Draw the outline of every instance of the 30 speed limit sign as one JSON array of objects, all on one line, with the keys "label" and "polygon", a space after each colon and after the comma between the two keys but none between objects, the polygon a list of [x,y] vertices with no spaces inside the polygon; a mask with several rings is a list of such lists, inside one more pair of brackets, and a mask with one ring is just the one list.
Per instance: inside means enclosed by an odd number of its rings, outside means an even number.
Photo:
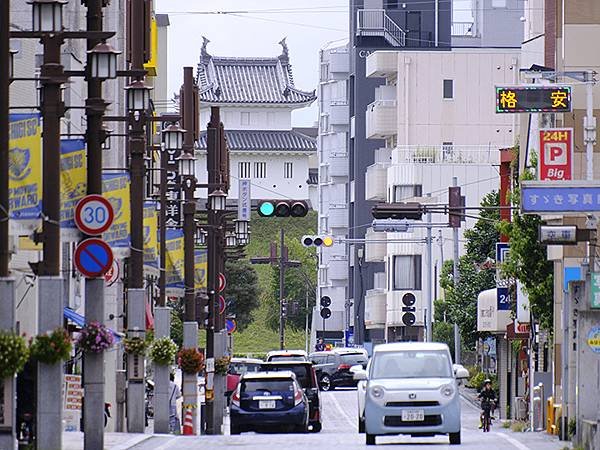
[{"label": "30 speed limit sign", "polygon": [[114,212],[112,206],[108,200],[101,195],[91,194],[83,198],[77,203],[75,211],[75,223],[79,230],[88,235],[93,236],[100,235],[109,229],[114,219]]}]

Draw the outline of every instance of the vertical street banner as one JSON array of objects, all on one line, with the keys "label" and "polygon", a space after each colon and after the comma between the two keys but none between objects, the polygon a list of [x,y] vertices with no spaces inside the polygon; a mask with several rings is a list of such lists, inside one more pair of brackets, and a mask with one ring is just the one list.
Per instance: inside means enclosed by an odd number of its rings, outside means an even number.
[{"label": "vertical street banner", "polygon": [[540,150],[539,181],[552,180],[571,180],[573,176],[573,128],[565,128],[563,129],[546,129],[540,130]]},{"label": "vertical street banner", "polygon": [[75,209],[77,202],[85,196],[87,191],[86,147],[84,139],[71,139],[67,140],[61,140],[61,201],[60,224],[61,228],[66,228],[77,230],[74,220]]},{"label": "vertical street banner", "polygon": [[207,251],[204,249],[195,249],[195,266],[194,275],[195,289],[201,289],[207,287]]},{"label": "vertical street banner", "polygon": [[238,207],[238,220],[250,221],[251,217],[251,183],[249,179],[240,179],[239,181],[238,198],[239,196]]},{"label": "vertical street banner", "polygon": [[143,218],[144,252],[143,262],[145,269],[148,269],[158,271],[158,220],[157,203],[152,201],[147,201],[144,203]]},{"label": "vertical street banner", "polygon": [[184,292],[184,242],[183,231],[180,229],[166,229],[166,247],[167,251],[166,266],[166,293],[170,296],[183,296]]},{"label": "vertical street banner", "polygon": [[113,223],[107,232],[103,234],[103,239],[113,248],[125,248],[129,249],[130,243],[130,180],[128,172],[123,171],[103,174],[103,196],[108,199],[112,206],[114,211],[114,218]]},{"label": "vertical street banner", "polygon": [[166,173],[167,177],[166,188],[167,203],[166,208],[166,227],[173,228],[180,226],[182,222],[182,199],[180,183],[180,177],[178,173],[178,159],[181,154],[181,150],[165,150],[167,157],[167,164]]},{"label": "vertical street banner", "polygon": [[14,220],[35,220],[40,217],[42,210],[42,184],[41,173],[42,159],[40,113],[32,114],[9,114],[9,206],[10,218]]}]

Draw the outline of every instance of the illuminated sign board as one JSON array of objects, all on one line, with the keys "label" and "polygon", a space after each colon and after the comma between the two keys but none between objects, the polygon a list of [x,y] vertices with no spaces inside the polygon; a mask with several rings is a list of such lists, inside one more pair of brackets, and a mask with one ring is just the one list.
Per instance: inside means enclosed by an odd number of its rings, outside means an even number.
[{"label": "illuminated sign board", "polygon": [[524,113],[547,112],[570,112],[572,108],[571,99],[571,86],[557,85],[520,85],[522,86],[504,87],[496,86],[496,113]]}]

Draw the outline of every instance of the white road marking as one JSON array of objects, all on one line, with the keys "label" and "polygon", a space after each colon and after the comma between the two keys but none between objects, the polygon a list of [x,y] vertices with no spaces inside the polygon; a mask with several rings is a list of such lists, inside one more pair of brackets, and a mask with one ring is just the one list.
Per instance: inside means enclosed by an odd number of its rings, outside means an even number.
[{"label": "white road marking", "polygon": [[513,438],[504,433],[494,432],[494,434],[501,437],[520,450],[530,450],[530,448]]},{"label": "white road marking", "polygon": [[331,395],[327,395],[328,398],[331,398],[335,406],[338,411],[347,421],[354,429],[358,429],[358,426],[356,422],[349,417],[341,407],[333,392],[331,392]]}]

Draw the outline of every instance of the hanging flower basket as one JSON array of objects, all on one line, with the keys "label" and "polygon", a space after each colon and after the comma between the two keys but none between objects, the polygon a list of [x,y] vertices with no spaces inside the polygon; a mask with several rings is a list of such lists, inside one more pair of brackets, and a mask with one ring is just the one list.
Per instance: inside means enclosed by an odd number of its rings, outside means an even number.
[{"label": "hanging flower basket", "polygon": [[204,366],[204,359],[202,354],[196,349],[182,349],[178,355],[178,364],[181,369],[184,373],[191,374],[199,373],[203,370]]},{"label": "hanging flower basket", "polygon": [[168,365],[173,363],[177,354],[178,347],[173,340],[168,337],[162,337],[153,341],[150,347],[150,357],[155,364],[162,365]]},{"label": "hanging flower basket", "polygon": [[105,326],[97,322],[92,322],[85,325],[81,331],[76,344],[85,352],[100,353],[112,346],[114,342],[114,337],[111,331]]},{"label": "hanging flower basket", "polygon": [[148,345],[146,340],[139,337],[134,337],[130,338],[125,338],[123,341],[125,353],[132,355],[141,356],[145,355]]},{"label": "hanging flower basket", "polygon": [[29,349],[27,346],[25,338],[12,332],[0,331],[0,380],[7,378],[12,377],[22,370],[28,359],[29,355]]},{"label": "hanging flower basket", "polygon": [[229,368],[230,363],[231,359],[229,356],[224,356],[216,359],[215,360],[214,366],[215,370],[215,374],[222,375],[226,375]]},{"label": "hanging flower basket", "polygon": [[56,328],[54,331],[39,335],[31,339],[30,344],[30,354],[33,359],[45,364],[55,364],[69,359],[72,349],[72,343],[69,335],[64,328]]}]

